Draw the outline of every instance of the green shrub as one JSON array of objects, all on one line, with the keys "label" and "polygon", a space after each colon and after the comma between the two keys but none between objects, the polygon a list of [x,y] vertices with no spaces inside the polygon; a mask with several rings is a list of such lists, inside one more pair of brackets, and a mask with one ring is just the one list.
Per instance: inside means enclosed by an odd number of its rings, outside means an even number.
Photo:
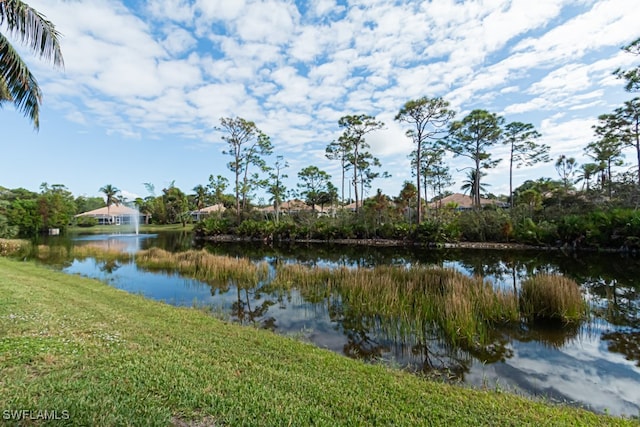
[{"label": "green shrub", "polygon": [[272,237],[275,229],[273,222],[269,221],[257,221],[252,219],[248,219],[244,221],[237,227],[236,232],[239,236],[254,238],[263,238]]},{"label": "green shrub", "polygon": [[311,238],[315,239],[326,240],[336,239],[341,237],[341,230],[334,222],[329,219],[325,218],[321,218],[314,223],[311,228]]},{"label": "green shrub", "polygon": [[388,222],[379,226],[376,231],[376,236],[383,239],[403,240],[409,237],[411,233],[412,229],[408,224],[404,223],[394,223]]},{"label": "green shrub", "polygon": [[299,228],[297,224],[289,217],[281,219],[274,227],[273,235],[275,240],[292,240],[296,239],[299,234]]},{"label": "green shrub", "polygon": [[19,231],[18,227],[14,225],[11,225],[7,219],[4,215],[0,214],[0,238],[7,238],[9,239],[17,236]]},{"label": "green shrub", "polygon": [[618,247],[625,246],[636,249],[638,243],[637,239],[640,234],[640,211],[629,209],[613,209],[606,211],[597,211],[581,214],[567,215],[559,221],[558,228],[559,238],[565,243],[573,244],[577,246],[598,247]]},{"label": "green shrub", "polygon": [[568,215],[563,218],[561,218],[558,224],[558,232],[560,240],[566,243],[570,243],[580,241],[584,236],[584,234],[588,228],[584,217],[579,215]]},{"label": "green shrub", "polygon": [[530,244],[554,244],[558,239],[558,232],[557,227],[555,224],[543,221],[536,223],[530,218],[525,218],[516,224],[514,237],[518,242]]},{"label": "green shrub", "polygon": [[463,212],[457,217],[457,222],[463,239],[469,241],[486,242],[484,241],[499,242],[508,241],[512,230],[511,221],[507,212],[502,210],[487,209],[485,210],[476,210]]},{"label": "green shrub", "polygon": [[80,227],[91,227],[96,226],[98,225],[98,221],[95,217],[81,216],[83,217],[78,217],[76,220],[76,225]]},{"label": "green shrub", "polygon": [[351,231],[353,235],[353,238],[360,239],[368,239],[372,237],[372,235],[371,231],[372,231],[368,225],[364,223],[359,222],[352,225]]},{"label": "green shrub", "polygon": [[215,216],[209,216],[194,227],[198,230],[202,230],[205,235],[218,235],[225,234],[229,233],[229,222],[227,218]]},{"label": "green shrub", "polygon": [[454,222],[444,222],[437,220],[427,219],[417,226],[414,233],[414,238],[417,242],[426,243],[436,243],[449,242],[458,240],[459,230]]}]

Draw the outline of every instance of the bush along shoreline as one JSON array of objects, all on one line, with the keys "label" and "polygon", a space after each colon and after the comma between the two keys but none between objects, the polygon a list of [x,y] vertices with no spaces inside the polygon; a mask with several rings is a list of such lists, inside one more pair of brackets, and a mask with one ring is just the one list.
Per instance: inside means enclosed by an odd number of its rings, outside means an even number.
[{"label": "bush along shoreline", "polygon": [[618,209],[568,214],[551,220],[512,216],[505,210],[486,209],[477,211],[455,212],[439,218],[427,218],[419,225],[402,222],[378,222],[347,215],[336,217],[315,217],[308,215],[285,216],[277,222],[271,219],[248,217],[240,221],[229,215],[218,215],[209,217],[194,225],[195,236],[199,239],[218,241],[240,241],[329,243],[390,246],[415,245],[438,248],[454,248],[529,249],[545,250],[622,252],[635,254],[640,253],[640,210],[628,209]]}]

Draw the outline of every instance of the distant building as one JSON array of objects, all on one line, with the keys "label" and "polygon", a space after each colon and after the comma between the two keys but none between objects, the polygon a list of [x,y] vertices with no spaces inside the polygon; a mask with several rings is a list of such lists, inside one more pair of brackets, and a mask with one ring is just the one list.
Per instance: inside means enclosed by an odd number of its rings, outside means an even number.
[{"label": "distant building", "polygon": [[190,212],[192,220],[198,222],[210,215],[216,213],[223,213],[226,209],[223,204],[219,203],[214,205]]},{"label": "distant building", "polygon": [[[429,203],[428,206],[431,210],[448,206],[455,206],[455,210],[469,210],[473,209],[473,197],[458,193],[454,193],[439,200]],[[493,206],[501,208],[508,208],[509,204],[498,200],[481,198],[480,201],[481,207]]]},{"label": "distant building", "polygon": [[105,207],[100,208],[90,211],[75,215],[76,218],[83,217],[91,217],[97,219],[99,225],[119,225],[134,224],[136,220],[136,215],[138,217],[139,224],[149,224],[150,215],[141,213],[135,209],[122,205],[111,205],[109,208]]},{"label": "distant building", "polygon": [[360,209],[363,207],[363,202],[361,199],[357,205],[355,204],[357,203],[353,202],[351,203],[343,206],[340,208],[348,211],[355,212],[356,210],[356,206],[359,210]]},{"label": "distant building", "polygon": [[[279,210],[280,214],[284,214],[293,215],[298,214],[302,212],[312,212],[312,207],[303,201],[298,199],[294,199],[289,201],[286,201],[280,204]],[[333,211],[330,206],[320,207],[322,206],[316,204],[315,209],[316,214],[321,215],[325,215]],[[268,206],[257,209],[266,214],[274,214],[275,210],[274,206]]]}]

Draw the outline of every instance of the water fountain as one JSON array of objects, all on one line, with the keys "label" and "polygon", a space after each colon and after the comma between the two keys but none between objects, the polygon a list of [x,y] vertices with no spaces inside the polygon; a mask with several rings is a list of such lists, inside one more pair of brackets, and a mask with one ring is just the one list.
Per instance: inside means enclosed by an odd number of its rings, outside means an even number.
[{"label": "water fountain", "polygon": [[134,208],[135,212],[135,214],[132,219],[132,221],[134,225],[135,234],[138,235],[139,235],[139,230],[140,214],[139,210],[136,208]]}]

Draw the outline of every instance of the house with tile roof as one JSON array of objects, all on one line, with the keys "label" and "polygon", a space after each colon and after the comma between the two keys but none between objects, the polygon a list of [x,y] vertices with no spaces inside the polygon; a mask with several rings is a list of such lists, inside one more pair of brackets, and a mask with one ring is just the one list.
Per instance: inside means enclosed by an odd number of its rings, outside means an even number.
[{"label": "house with tile roof", "polygon": [[[431,209],[437,209],[448,206],[453,206],[457,210],[469,210],[473,209],[473,197],[458,193],[454,193],[439,200],[429,203],[428,206]],[[508,203],[505,203],[498,200],[481,198],[480,201],[481,207],[493,206],[503,208],[508,208]]]},{"label": "house with tile roof", "polygon": [[222,203],[219,203],[214,205],[208,206],[198,210],[192,211],[190,213],[193,221],[198,222],[210,215],[215,214],[223,213],[226,209]]},{"label": "house with tile roof", "polygon": [[90,211],[75,215],[76,218],[83,217],[91,217],[97,219],[99,225],[117,225],[136,224],[136,215],[140,224],[148,224],[151,216],[152,215],[141,213],[137,210],[121,204],[116,204],[108,207],[103,207]]}]

